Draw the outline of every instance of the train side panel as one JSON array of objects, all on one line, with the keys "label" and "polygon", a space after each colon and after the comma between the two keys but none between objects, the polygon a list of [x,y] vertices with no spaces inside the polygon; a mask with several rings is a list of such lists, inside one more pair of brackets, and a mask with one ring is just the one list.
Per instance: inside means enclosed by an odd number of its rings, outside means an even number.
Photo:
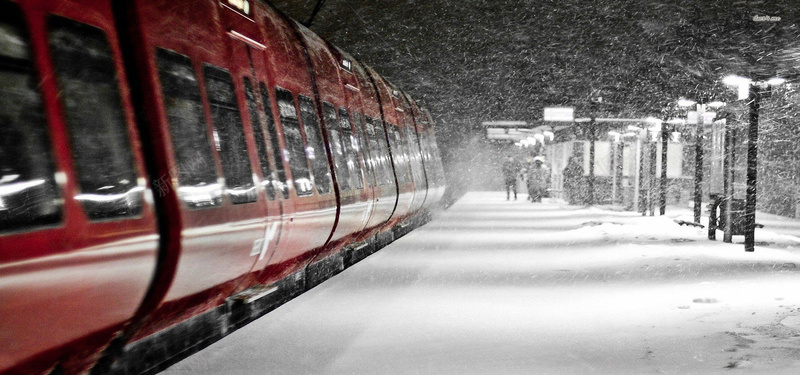
[{"label": "train side panel", "polygon": [[181,2],[139,1],[131,6],[139,66],[139,78],[143,83],[143,106],[149,110],[144,126],[154,149],[154,176],[158,183],[159,199],[163,199],[165,227],[163,234],[170,240],[165,243],[162,274],[147,304],[159,306],[152,312],[142,310],[140,314],[149,316],[133,337],[141,338],[220,304],[235,291],[257,260],[253,250],[264,240],[266,204],[263,190],[253,171],[256,157],[251,150],[252,130],[243,124],[241,99],[231,72],[233,66],[227,45],[230,41],[220,22],[220,7],[216,2],[204,1]]},{"label": "train side panel", "polygon": [[335,251],[347,241],[352,241],[352,237],[365,228],[372,208],[372,195],[361,156],[364,142],[357,119],[354,114],[361,112],[360,103],[351,99],[340,75],[347,74],[339,68],[339,64],[326,43],[305,27],[297,24],[314,67],[316,88],[322,104],[320,108],[325,126],[325,132],[336,173],[337,187],[340,197],[340,210],[336,230],[332,237],[329,251]]},{"label": "train side panel", "polygon": [[155,214],[133,115],[127,83],[109,3],[98,1],[27,1],[18,3],[5,0],[0,1],[0,40],[19,40],[20,44],[0,44],[0,119],[0,228],[0,317],[0,372],[35,373],[51,370],[58,362],[61,372],[85,371],[103,348],[133,315],[144,296],[155,270],[158,239]]},{"label": "train side panel", "polygon": [[363,122],[364,132],[368,141],[370,156],[370,162],[375,175],[375,207],[366,227],[380,229],[389,221],[397,203],[398,190],[384,128],[382,124],[382,108],[380,104],[378,93],[373,80],[364,66],[345,52],[340,51],[341,55],[351,62],[352,72],[356,79],[363,108]]},{"label": "train side panel", "polygon": [[322,129],[323,124],[318,115],[314,89],[309,69],[309,61],[290,20],[277,13],[270,6],[259,3],[256,8],[256,15],[266,47],[265,53],[273,86],[268,89],[274,92],[276,119],[282,131],[285,143],[284,160],[289,178],[288,185],[294,209],[290,212],[285,211],[280,243],[269,265],[264,269],[262,280],[267,283],[276,281],[305,267],[314,257],[312,250],[319,250],[326,244],[334,229],[338,207]]}]

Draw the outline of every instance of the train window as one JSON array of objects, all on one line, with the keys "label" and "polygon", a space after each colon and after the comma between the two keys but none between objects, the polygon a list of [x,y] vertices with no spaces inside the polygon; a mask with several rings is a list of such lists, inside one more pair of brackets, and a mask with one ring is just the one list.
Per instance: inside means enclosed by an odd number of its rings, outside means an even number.
[{"label": "train window", "polygon": [[375,186],[375,178],[372,157],[372,153],[370,145],[370,136],[366,129],[363,115],[359,112],[354,112],[354,118],[356,127],[361,135],[362,155],[366,172],[368,186],[372,187]]},{"label": "train window", "polygon": [[399,184],[406,184],[410,182],[408,159],[408,156],[404,147],[400,131],[398,130],[396,125],[386,122],[389,141],[393,158],[398,175]]},{"label": "train window", "polygon": [[394,184],[394,175],[392,170],[391,161],[386,140],[386,136],[384,128],[380,119],[373,119],[369,117],[366,117],[367,125],[373,125],[375,132],[375,140],[374,138],[375,145],[374,149],[377,150],[377,155],[376,164],[380,170],[382,177],[380,185]]},{"label": "train window", "polygon": [[339,111],[340,126],[342,131],[342,136],[344,143],[346,152],[347,164],[349,170],[355,184],[355,189],[363,189],[363,178],[360,167],[358,157],[359,144],[358,143],[357,134],[352,127],[349,114],[345,108],[340,108]]},{"label": "train window", "polygon": [[367,132],[369,138],[370,148],[372,150],[373,158],[373,163],[376,173],[376,180],[380,186],[386,185],[387,183],[385,168],[384,155],[384,151],[379,140],[379,135],[378,128],[372,118],[368,116],[365,116],[365,120]]},{"label": "train window", "polygon": [[319,127],[317,114],[313,100],[307,97],[302,96],[298,96],[300,107],[300,111],[303,122],[303,129],[305,132],[307,142],[306,153],[311,162],[316,187],[319,194],[326,194],[331,192],[332,179]]},{"label": "train window", "polygon": [[286,174],[283,162],[282,151],[278,137],[279,137],[273,116],[271,103],[269,93],[263,82],[259,84],[265,111],[265,118],[267,125],[267,129],[271,143],[273,159],[275,166],[275,174],[271,175],[272,181],[271,185],[280,190],[284,199],[289,198],[289,193],[286,181]]},{"label": "train window", "polygon": [[305,151],[297,113],[292,93],[286,90],[280,88],[276,88],[276,97],[279,109],[280,117],[284,135],[288,150],[284,157],[288,159],[289,165],[297,194],[299,196],[309,195],[313,194],[307,156]]},{"label": "train window", "polygon": [[369,145],[369,148],[371,156],[371,162],[375,177],[375,182],[379,185],[385,185],[386,181],[384,175],[384,165],[382,161],[383,153],[379,145],[377,135],[377,131],[372,118],[368,116],[364,116],[364,123],[365,131]]},{"label": "train window", "polygon": [[330,146],[333,157],[336,170],[337,178],[341,191],[349,191],[351,188],[349,168],[347,166],[346,153],[338,123],[335,107],[329,103],[323,103],[323,109],[327,127],[329,134],[329,138]]},{"label": "train window", "polygon": [[414,181],[420,182],[424,177],[420,158],[419,149],[416,138],[416,131],[410,125],[403,128],[403,134],[406,141],[406,146],[410,168],[411,168]]},{"label": "train window", "polygon": [[271,182],[273,180],[272,173],[269,163],[269,156],[257,104],[257,100],[250,79],[244,76],[245,95],[253,134],[255,139],[262,176],[262,185],[266,188],[268,199],[275,200],[275,189]]},{"label": "train window", "polygon": [[65,113],[80,190],[75,197],[81,204],[90,220],[100,220],[138,216],[142,210],[144,188],[138,185],[138,178],[134,162],[129,135],[121,102],[120,91],[114,59],[105,34],[101,29],[56,16],[51,16],[48,21],[49,33],[49,43],[57,76],[60,97]]},{"label": "train window", "polygon": [[190,208],[201,208],[221,205],[222,187],[219,183],[210,143],[197,80],[189,57],[167,50],[157,49],[157,59],[161,86],[171,133],[172,144],[177,164],[178,182],[178,193]]},{"label": "train window", "polygon": [[255,185],[241,119],[231,76],[227,71],[208,64],[204,64],[205,86],[208,96],[214,128],[215,144],[219,152],[226,183],[226,192],[232,204],[256,202],[258,194]]},{"label": "train window", "polygon": [[62,203],[55,180],[55,166],[41,98],[38,89],[38,79],[33,63],[22,14],[17,5],[6,1],[0,1],[0,232],[23,230],[60,223],[62,215]]}]

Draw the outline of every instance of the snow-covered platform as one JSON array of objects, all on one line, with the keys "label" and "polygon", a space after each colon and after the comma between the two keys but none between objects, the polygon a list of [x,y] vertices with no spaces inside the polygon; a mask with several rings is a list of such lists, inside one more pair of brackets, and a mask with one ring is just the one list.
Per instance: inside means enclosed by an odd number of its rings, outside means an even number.
[{"label": "snow-covered platform", "polygon": [[742,245],[707,240],[705,229],[677,226],[675,216],[691,217],[689,210],[674,210],[665,217],[643,217],[636,213],[593,207],[575,207],[555,202],[529,203],[522,194],[518,200],[506,201],[504,192],[472,192],[463,197],[443,215],[285,305],[166,370],[167,374],[572,374],[721,373],[736,369],[750,373],[798,373],[800,369],[800,237],[800,223],[767,215],[757,216],[767,228],[757,230],[757,251],[745,254]]}]

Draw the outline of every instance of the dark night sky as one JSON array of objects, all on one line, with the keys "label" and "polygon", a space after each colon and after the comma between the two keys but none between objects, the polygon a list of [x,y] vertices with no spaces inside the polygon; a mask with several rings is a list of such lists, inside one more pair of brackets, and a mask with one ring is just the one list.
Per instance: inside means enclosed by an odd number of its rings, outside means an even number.
[{"label": "dark night sky", "polygon": [[[423,0],[379,0],[363,1],[327,0],[312,27],[314,31],[352,54],[401,87],[430,109],[436,121],[439,134],[447,134],[443,147],[455,149],[469,143],[482,121],[501,119],[535,121],[541,119],[543,107],[558,104],[575,106],[579,113],[592,96],[602,96],[607,104],[601,109],[609,116],[660,116],[666,105],[681,96],[716,96],[733,95],[733,90],[725,89],[719,79],[726,75],[770,76],[776,73],[793,78],[799,69],[797,0],[754,1],[660,0],[604,0],[592,2],[581,0]],[[274,0],[274,5],[296,19],[306,20],[316,0]],[[781,18],[776,22],[759,20],[764,16]]]}]

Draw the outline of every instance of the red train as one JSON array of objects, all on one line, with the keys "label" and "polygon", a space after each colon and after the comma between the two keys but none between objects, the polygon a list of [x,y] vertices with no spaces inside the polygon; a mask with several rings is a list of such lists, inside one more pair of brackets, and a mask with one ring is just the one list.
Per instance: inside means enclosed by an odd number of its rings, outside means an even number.
[{"label": "red train", "polygon": [[443,173],[430,114],[371,69],[259,0],[145,0],[125,1],[77,0],[0,0],[0,373],[151,373],[220,337],[331,276],[430,218],[444,191]]}]

